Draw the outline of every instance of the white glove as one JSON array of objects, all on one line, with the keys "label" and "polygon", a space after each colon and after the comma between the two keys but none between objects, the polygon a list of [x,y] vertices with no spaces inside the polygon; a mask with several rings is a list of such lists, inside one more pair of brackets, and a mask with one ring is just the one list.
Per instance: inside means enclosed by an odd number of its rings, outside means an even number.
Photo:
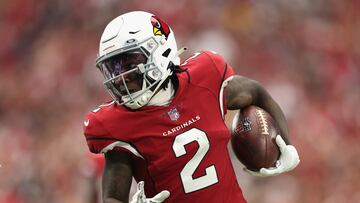
[{"label": "white glove", "polygon": [[169,197],[170,193],[169,191],[165,190],[162,191],[153,197],[154,198],[147,199],[144,192],[144,183],[145,182],[141,181],[137,184],[137,190],[132,199],[130,203],[160,203],[162,202]]},{"label": "white glove", "polygon": [[252,171],[245,168],[244,169],[244,170],[252,175],[262,177],[279,175],[279,174],[290,171],[296,167],[299,163],[300,161],[298,153],[296,149],[293,145],[286,145],[285,141],[283,139],[280,135],[277,135],[276,140],[276,142],[279,148],[281,154],[280,155],[279,159],[276,163],[276,167],[266,168],[262,168],[257,172]]}]

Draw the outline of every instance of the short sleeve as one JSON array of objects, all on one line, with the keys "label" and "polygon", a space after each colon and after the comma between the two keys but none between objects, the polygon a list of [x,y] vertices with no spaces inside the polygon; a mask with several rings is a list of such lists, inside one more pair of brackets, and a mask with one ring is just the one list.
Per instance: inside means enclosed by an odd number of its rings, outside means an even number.
[{"label": "short sleeve", "polygon": [[225,61],[223,58],[223,57],[216,53],[211,51],[205,51],[205,52],[210,58],[214,64],[218,72],[220,77],[221,77],[222,82],[228,79],[235,74],[232,67],[227,63]]},{"label": "short sleeve", "polygon": [[86,118],[84,122],[83,132],[86,139],[89,150],[93,153],[101,153],[102,149],[114,142],[116,140],[110,136],[110,135],[106,130],[99,120],[96,117],[94,113],[89,113]]},{"label": "short sleeve", "polygon": [[[90,152],[97,154],[100,153],[105,153],[110,150],[130,152],[132,154],[138,157],[143,158],[141,154],[137,150],[128,140],[121,140],[119,135],[115,138],[107,129],[102,121],[109,115],[101,111],[97,112],[92,112],[88,114],[84,122],[84,126],[83,130],[87,143]],[[113,120],[108,118],[107,120]]]},{"label": "short sleeve", "polygon": [[221,78],[221,84],[219,92],[219,103],[221,112],[223,119],[225,118],[225,114],[227,113],[226,103],[225,99],[224,90],[229,81],[233,78],[234,72],[232,67],[224,61],[223,57],[222,57],[214,52],[208,51],[204,52],[210,57]]}]

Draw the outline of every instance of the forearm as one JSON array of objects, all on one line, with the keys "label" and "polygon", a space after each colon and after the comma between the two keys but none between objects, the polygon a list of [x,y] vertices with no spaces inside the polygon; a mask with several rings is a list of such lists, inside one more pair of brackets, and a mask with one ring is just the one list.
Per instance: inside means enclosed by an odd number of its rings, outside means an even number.
[{"label": "forearm", "polygon": [[257,101],[254,101],[256,106],[258,106],[268,112],[274,119],[278,125],[280,129],[280,134],[281,136],[284,140],[286,144],[290,144],[290,142],[288,136],[288,128],[286,119],[283,112],[280,107],[275,101],[269,94],[266,90],[262,88],[261,92]]},{"label": "forearm", "polygon": [[129,199],[129,194],[131,183],[131,176],[129,177],[128,175],[124,175],[124,172],[129,173],[123,168],[125,167],[117,167],[117,169],[113,169],[105,168],[103,178],[103,185],[102,183],[103,191],[102,189],[103,197],[103,203],[120,203],[125,202],[127,203]]},{"label": "forearm", "polygon": [[105,154],[105,166],[102,181],[102,187],[103,203],[114,203],[129,202],[129,194],[132,181],[132,172],[131,159],[130,155],[126,152],[118,151],[110,151]]}]

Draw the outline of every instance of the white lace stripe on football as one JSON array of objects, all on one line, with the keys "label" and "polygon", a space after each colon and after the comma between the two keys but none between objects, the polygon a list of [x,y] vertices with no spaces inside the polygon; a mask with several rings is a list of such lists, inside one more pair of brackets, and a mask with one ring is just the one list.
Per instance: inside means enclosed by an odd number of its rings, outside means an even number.
[{"label": "white lace stripe on football", "polygon": [[220,91],[219,98],[219,102],[220,106],[221,114],[223,118],[224,119],[225,119],[224,115],[223,102],[223,97],[224,97],[223,93],[224,89],[227,85],[234,77],[235,76],[230,76],[230,77],[223,81]]},{"label": "white lace stripe on football", "polygon": [[110,144],[101,150],[101,153],[105,153],[110,150],[111,150],[115,147],[120,147],[125,149],[129,151],[136,156],[144,159],[144,157],[133,147],[128,143],[121,141],[118,141],[114,142]]}]

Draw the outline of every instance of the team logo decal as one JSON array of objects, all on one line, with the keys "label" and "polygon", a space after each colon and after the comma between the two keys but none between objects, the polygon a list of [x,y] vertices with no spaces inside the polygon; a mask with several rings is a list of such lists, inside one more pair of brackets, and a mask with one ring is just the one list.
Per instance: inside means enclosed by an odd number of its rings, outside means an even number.
[{"label": "team logo decal", "polygon": [[156,16],[152,16],[151,18],[151,22],[153,27],[153,32],[155,36],[158,35],[164,35],[166,39],[167,39],[170,33],[170,29],[168,25],[163,21]]},{"label": "team logo decal", "polygon": [[171,109],[168,113],[169,118],[173,121],[175,121],[179,119],[180,115],[176,108],[172,108],[174,109]]}]

